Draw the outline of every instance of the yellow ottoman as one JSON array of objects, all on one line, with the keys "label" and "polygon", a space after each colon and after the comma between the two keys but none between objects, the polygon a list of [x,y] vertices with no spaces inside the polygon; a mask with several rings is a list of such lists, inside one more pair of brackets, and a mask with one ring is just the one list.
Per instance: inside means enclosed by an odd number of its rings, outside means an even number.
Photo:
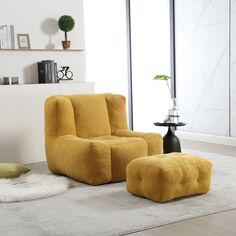
[{"label": "yellow ottoman", "polygon": [[150,199],[154,201],[161,202],[169,201],[175,198],[197,194],[207,193],[210,189],[212,165],[210,161],[194,155],[179,153],[171,153],[169,154],[165,154],[141,157],[130,162],[127,167],[127,191],[136,195]]}]

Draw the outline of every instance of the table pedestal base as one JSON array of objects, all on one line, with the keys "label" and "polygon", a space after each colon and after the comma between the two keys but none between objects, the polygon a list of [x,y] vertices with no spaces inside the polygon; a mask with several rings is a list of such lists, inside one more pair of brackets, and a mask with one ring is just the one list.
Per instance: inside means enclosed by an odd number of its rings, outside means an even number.
[{"label": "table pedestal base", "polygon": [[163,138],[164,146],[164,153],[179,152],[181,152],[181,146],[178,138],[172,131],[170,125],[168,128],[168,132],[166,134]]}]

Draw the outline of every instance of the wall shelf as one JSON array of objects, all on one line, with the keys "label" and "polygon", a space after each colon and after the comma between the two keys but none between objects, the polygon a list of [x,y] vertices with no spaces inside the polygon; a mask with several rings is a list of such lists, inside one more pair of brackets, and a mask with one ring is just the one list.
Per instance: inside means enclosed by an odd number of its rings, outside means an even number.
[{"label": "wall shelf", "polygon": [[[71,85],[80,85],[84,83],[86,83],[84,82],[86,81],[75,81],[71,82],[57,83],[33,83],[17,84],[2,85],[2,83],[0,86],[0,91],[2,88],[6,89],[10,89],[12,86],[12,88],[15,87],[30,86],[34,87],[43,86],[62,86],[66,85],[65,86],[70,84]],[[86,82],[87,83],[88,83],[90,82]],[[93,83],[92,81],[91,83]]]},{"label": "wall shelf", "polygon": [[30,52],[38,52],[36,51],[41,52],[76,52],[85,51],[85,49],[69,49],[65,50],[61,49],[0,49],[0,51],[7,51],[12,52],[10,51],[15,52],[15,51]]}]

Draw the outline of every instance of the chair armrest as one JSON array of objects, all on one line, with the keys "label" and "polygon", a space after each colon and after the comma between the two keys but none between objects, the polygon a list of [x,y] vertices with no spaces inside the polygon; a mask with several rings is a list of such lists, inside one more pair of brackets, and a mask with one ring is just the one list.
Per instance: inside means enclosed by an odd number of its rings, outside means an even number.
[{"label": "chair armrest", "polygon": [[92,185],[96,185],[104,183],[110,182],[112,178],[111,173],[111,158],[110,147],[106,144],[101,141],[90,140],[79,138],[73,135],[67,135],[63,136],[56,137],[48,136],[46,138],[46,154],[49,168],[52,172],[66,175],[72,178]]},{"label": "chair armrest", "polygon": [[143,132],[137,132],[129,130],[118,130],[113,133],[113,135],[121,137],[137,137],[142,138],[147,142],[148,146],[148,155],[162,154],[163,152],[163,139],[161,135],[162,134],[157,133]]}]

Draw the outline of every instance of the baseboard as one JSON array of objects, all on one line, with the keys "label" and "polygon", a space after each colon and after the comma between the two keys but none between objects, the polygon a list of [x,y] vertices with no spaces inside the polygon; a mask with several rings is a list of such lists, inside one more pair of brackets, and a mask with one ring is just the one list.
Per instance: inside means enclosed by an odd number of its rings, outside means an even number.
[{"label": "baseboard", "polygon": [[181,139],[189,140],[194,141],[210,143],[215,144],[230,146],[235,146],[236,148],[236,138],[232,137],[228,137],[222,136],[212,135],[206,134],[196,133],[181,131],[176,131],[176,135]]},{"label": "baseboard", "polygon": [[179,137],[181,144],[182,150],[188,150],[190,149],[195,150],[220,154],[236,157],[236,139],[234,138],[229,137],[225,137],[210,135],[201,134],[186,132],[180,131],[176,131],[176,135]]}]

